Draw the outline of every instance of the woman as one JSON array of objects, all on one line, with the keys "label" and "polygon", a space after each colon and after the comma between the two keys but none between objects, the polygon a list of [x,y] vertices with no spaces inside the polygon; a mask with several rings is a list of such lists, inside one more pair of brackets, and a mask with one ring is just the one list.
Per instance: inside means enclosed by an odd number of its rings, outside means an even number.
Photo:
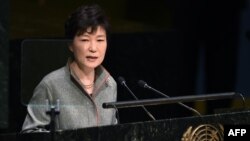
[{"label": "woman", "polygon": [[114,109],[103,109],[101,105],[105,102],[112,102],[116,101],[117,93],[117,85],[113,78],[101,64],[104,59],[107,47],[107,42],[108,22],[101,8],[97,5],[88,5],[86,6],[82,6],[76,9],[69,17],[65,24],[65,35],[69,40],[70,38],[69,49],[72,53],[72,57],[67,62],[66,66],[52,72],[44,77],[35,89],[33,95],[27,108],[28,113],[25,120],[22,128],[22,132],[29,132],[46,131],[51,119],[50,115],[46,114],[46,98],[49,102],[49,104],[55,104],[58,99],[60,102],[60,114],[55,117],[55,130],[62,130],[98,126],[116,124],[115,111]]}]

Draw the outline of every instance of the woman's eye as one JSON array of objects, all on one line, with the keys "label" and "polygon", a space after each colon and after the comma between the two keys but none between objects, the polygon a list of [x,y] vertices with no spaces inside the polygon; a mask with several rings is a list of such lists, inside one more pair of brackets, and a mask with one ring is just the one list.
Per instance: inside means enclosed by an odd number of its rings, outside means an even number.
[{"label": "woman's eye", "polygon": [[104,39],[99,39],[96,41],[100,42],[104,41]]},{"label": "woman's eye", "polygon": [[89,40],[87,39],[81,39],[81,41],[86,42]]}]

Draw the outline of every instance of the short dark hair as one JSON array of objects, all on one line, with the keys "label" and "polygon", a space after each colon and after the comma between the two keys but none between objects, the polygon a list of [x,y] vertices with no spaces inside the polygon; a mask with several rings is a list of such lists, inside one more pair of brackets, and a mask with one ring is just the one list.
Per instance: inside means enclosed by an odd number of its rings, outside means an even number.
[{"label": "short dark hair", "polygon": [[96,31],[98,26],[100,26],[105,29],[107,35],[109,31],[109,23],[104,11],[103,11],[99,5],[95,4],[91,4],[89,5],[83,5],[79,7],[74,11],[71,14],[65,23],[65,37],[68,39],[73,39],[76,35],[80,35],[86,32],[88,28],[91,28],[90,34],[91,33]]}]

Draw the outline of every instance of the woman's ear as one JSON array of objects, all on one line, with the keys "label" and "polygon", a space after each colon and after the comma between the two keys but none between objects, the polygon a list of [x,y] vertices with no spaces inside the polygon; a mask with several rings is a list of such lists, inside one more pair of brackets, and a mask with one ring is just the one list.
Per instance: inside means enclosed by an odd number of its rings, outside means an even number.
[{"label": "woman's ear", "polygon": [[71,43],[69,46],[68,46],[70,51],[73,52],[73,48]]},{"label": "woman's ear", "polygon": [[66,44],[68,44],[68,48],[72,53],[73,51],[73,47],[72,43],[73,45],[72,41],[70,41]]}]

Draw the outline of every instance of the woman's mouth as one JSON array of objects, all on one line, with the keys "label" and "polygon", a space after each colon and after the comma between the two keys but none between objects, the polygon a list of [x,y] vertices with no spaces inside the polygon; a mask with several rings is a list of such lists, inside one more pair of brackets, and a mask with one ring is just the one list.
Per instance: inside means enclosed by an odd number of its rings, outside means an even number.
[{"label": "woman's mouth", "polygon": [[88,56],[86,57],[88,61],[92,62],[96,61],[98,57],[92,56]]}]

